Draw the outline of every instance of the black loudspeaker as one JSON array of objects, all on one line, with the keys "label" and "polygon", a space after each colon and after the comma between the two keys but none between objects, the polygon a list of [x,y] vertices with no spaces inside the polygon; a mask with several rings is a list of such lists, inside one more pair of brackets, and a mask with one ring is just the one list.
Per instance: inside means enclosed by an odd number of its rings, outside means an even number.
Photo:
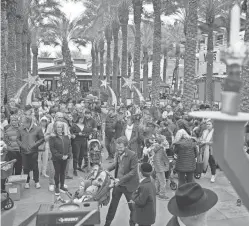
[{"label": "black loudspeaker", "polygon": [[92,226],[100,224],[100,214],[98,202],[87,202],[85,203],[76,204],[74,203],[69,203],[60,205],[46,204],[41,204],[40,207],[38,211],[36,222],[36,226],[54,226],[58,225],[63,226],[74,226],[86,216],[86,215],[95,210],[97,210],[87,221],[80,225],[88,226]]}]

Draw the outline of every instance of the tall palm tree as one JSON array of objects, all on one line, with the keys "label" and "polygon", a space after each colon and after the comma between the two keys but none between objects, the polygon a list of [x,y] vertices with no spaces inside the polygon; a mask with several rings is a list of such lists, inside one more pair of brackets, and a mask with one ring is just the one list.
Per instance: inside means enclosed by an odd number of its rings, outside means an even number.
[{"label": "tall palm tree", "polygon": [[105,37],[107,45],[107,49],[106,64],[106,77],[108,82],[110,81],[111,67],[112,62],[111,57],[111,49],[112,35],[112,31],[111,26],[109,23],[105,28]]},{"label": "tall palm tree", "polygon": [[96,63],[95,61],[96,66],[94,67],[96,67],[96,71],[97,85],[97,90],[99,87],[99,72],[100,68],[99,61],[99,44],[98,46],[99,40],[98,40],[96,41],[95,42],[95,53]]},{"label": "tall palm tree", "polygon": [[16,73],[16,9],[17,5],[15,0],[11,0],[7,1],[7,11],[8,31],[8,37],[7,66],[7,96],[8,100],[12,97],[13,97],[16,92],[17,88],[15,82],[17,78]]},{"label": "tall palm tree", "polygon": [[7,48],[6,50],[7,44],[6,40],[7,33],[7,29],[6,10],[6,2],[5,0],[1,0],[1,105],[3,105],[6,92],[6,83],[5,79],[7,71],[7,63],[6,59],[7,53]]},{"label": "tall palm tree", "polygon": [[[143,9],[143,0],[132,0],[133,7],[133,11],[135,28],[135,36],[134,55],[133,61],[134,63],[134,81],[136,82],[135,86],[139,89],[140,89],[140,64],[141,58],[140,60],[141,46],[141,17]],[[135,104],[138,104],[139,102],[139,98],[137,94],[135,92],[134,100]]]},{"label": "tall palm tree", "polygon": [[159,91],[161,81],[160,74],[161,46],[161,0],[153,0],[152,3],[153,3],[154,13],[154,24],[153,43],[153,58],[152,77],[152,101],[150,105],[155,106],[159,103],[160,99],[160,93],[159,95],[160,89]]},{"label": "tall palm tree", "polygon": [[[118,15],[120,23],[122,34],[122,47],[121,66],[121,84],[124,84],[122,78],[127,78],[127,69],[128,63],[127,65],[128,51],[128,30],[129,12],[129,5],[127,0],[123,0],[120,4],[118,10]],[[123,103],[124,102],[126,102],[127,94],[127,88],[123,87],[122,88],[121,95]]]},{"label": "tall palm tree", "polygon": [[114,43],[113,58],[113,66],[112,83],[112,87],[117,96],[119,96],[118,88],[117,86],[118,68],[119,64],[118,47],[119,34],[120,24],[117,15],[117,13],[112,21],[112,31]]},{"label": "tall palm tree", "polygon": [[93,90],[97,90],[98,88],[98,79],[96,75],[96,56],[95,43],[96,42],[92,41],[91,48],[92,65],[92,88]]},{"label": "tall palm tree", "polygon": [[100,79],[103,80],[104,78],[104,54],[105,50],[104,48],[105,42],[103,36],[102,36],[99,41],[98,48],[99,48],[100,56]]},{"label": "tall palm tree", "polygon": [[[242,96],[241,101],[241,110],[245,112],[249,112],[249,100],[248,96],[249,90],[249,64],[247,63],[242,69],[242,79],[243,85],[241,95]],[[244,40],[245,42],[249,42],[249,0],[244,0],[243,5],[244,6],[243,8],[246,13],[246,18],[245,31]]]}]

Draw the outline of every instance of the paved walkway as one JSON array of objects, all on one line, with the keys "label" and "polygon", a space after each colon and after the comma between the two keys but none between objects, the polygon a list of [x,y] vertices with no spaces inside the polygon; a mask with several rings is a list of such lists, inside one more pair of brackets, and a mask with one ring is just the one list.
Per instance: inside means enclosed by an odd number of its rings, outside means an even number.
[{"label": "paved walkway", "polygon": [[[237,195],[229,182],[221,171],[217,171],[217,181],[213,184],[210,183],[210,175],[206,178],[202,178],[198,181],[203,187],[211,189],[216,192],[219,198],[219,201],[213,209],[211,209],[208,215],[208,226],[228,226],[232,225],[245,226],[249,226],[249,213],[243,205],[240,207],[236,206]],[[21,222],[38,209],[40,204],[45,203],[53,203],[54,199],[54,195],[48,191],[48,180],[44,178],[41,178],[41,184],[42,188],[38,190],[34,188],[34,184],[31,184],[31,188],[29,190],[25,190],[20,201],[16,201],[16,218],[15,216],[14,226],[18,226]],[[112,225],[115,226],[124,226],[128,225],[129,212],[127,204],[125,204],[125,198],[122,197],[117,213]],[[171,217],[167,209],[167,201],[157,200],[157,218],[154,226],[165,226]],[[68,185],[70,191],[73,192],[77,189],[80,178],[84,175],[81,172],[78,177],[71,180],[66,180],[66,184]],[[107,213],[108,207],[101,207],[101,226],[104,225],[106,213]],[[169,189],[168,196],[172,197],[175,193]],[[29,226],[34,226],[36,221],[33,221]],[[106,162],[105,166],[110,163]]]}]

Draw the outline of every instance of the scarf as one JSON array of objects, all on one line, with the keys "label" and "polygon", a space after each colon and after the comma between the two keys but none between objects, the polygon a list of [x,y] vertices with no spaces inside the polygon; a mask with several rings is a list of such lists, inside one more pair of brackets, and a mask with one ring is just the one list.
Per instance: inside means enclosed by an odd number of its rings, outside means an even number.
[{"label": "scarf", "polygon": [[134,124],[130,125],[132,126],[127,125],[126,127],[125,134],[129,142],[131,138],[131,137]]}]

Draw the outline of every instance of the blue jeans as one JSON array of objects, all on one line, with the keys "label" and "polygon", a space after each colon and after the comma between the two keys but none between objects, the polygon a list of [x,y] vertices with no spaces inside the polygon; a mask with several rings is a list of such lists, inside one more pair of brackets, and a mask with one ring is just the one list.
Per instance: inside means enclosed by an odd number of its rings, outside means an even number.
[{"label": "blue jeans", "polygon": [[165,172],[156,172],[156,177],[155,184],[157,192],[159,192],[160,197],[161,196],[165,196],[166,194],[166,185]]}]

